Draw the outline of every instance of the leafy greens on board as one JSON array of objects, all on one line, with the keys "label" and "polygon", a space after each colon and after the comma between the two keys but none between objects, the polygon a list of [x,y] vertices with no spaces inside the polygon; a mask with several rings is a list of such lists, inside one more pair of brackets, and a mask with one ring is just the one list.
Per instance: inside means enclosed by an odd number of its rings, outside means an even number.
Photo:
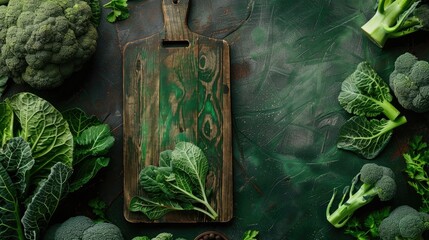
[{"label": "leafy greens on board", "polygon": [[[108,164],[100,165],[99,160],[113,144],[113,139],[107,125],[94,120],[94,117],[88,117],[80,110],[70,110],[65,113],[66,118],[47,101],[31,93],[19,93],[0,103],[0,205],[2,209],[0,219],[0,239],[39,239],[60,202],[71,190],[76,190],[93,178],[99,169]],[[72,127],[73,131],[68,127]]]},{"label": "leafy greens on board", "polygon": [[[407,123],[405,116],[399,116],[400,112],[391,104],[392,98],[389,87],[383,80],[367,62],[361,62],[353,73],[343,81],[338,99],[341,106],[348,112],[358,116],[351,117],[341,128],[337,144],[338,148],[352,151],[357,153],[367,159],[373,159],[385,148],[391,137],[393,129]],[[389,119],[369,119],[366,117],[374,117],[383,114]]]},{"label": "leafy greens on board", "polygon": [[137,196],[132,199],[130,203],[130,210],[134,212],[142,212],[151,220],[159,219],[169,212],[173,211],[194,210],[205,214],[212,219],[216,219],[218,215],[211,206],[207,198],[205,185],[208,172],[208,161],[202,150],[192,143],[186,142],[178,142],[173,150],[166,150],[160,154],[159,166],[155,166],[151,165],[143,168],[140,174],[140,184],[143,188],[146,194],[145,196]]}]

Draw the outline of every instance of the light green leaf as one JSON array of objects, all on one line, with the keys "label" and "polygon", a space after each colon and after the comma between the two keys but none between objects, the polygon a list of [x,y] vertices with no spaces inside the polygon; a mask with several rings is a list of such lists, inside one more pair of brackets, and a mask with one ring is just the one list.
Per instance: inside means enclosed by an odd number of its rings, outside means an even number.
[{"label": "light green leaf", "polygon": [[21,138],[17,137],[9,140],[0,150],[0,162],[5,168],[12,180],[21,196],[25,191],[27,186],[28,180],[28,174],[30,170],[33,166],[35,162],[31,154],[30,145]]},{"label": "light green leaf", "polygon": [[87,115],[84,111],[78,108],[73,108],[65,111],[62,114],[65,120],[68,122],[70,130],[73,136],[77,137],[86,129],[92,126],[95,126],[101,124],[101,122],[95,116],[91,116]]},{"label": "light green leaf", "polygon": [[72,175],[69,192],[74,192],[90,181],[99,171],[101,169],[108,166],[110,159],[106,157],[97,157],[99,158],[86,159],[88,160],[82,162],[73,168],[78,170]]},{"label": "light green leaf", "polygon": [[162,233],[158,234],[155,238],[150,239],[153,240],[173,240],[173,234],[169,233]]},{"label": "light green leaf", "polygon": [[380,120],[376,119],[368,120],[362,116],[355,116],[351,118],[341,127],[337,147],[355,152],[361,155],[367,159],[372,159],[378,155],[382,151],[389,141],[391,137],[393,129],[407,122],[403,116],[394,121],[383,119]]},{"label": "light green leaf", "polygon": [[26,210],[21,221],[24,227],[24,232],[27,239],[34,240],[40,238],[40,232],[46,228],[59,203],[68,192],[68,182],[73,170],[68,166],[60,162],[58,162],[52,167],[51,172],[47,178],[39,183],[39,185]]},{"label": "light green leaf", "polygon": [[8,174],[5,168],[0,163],[0,213],[1,211],[0,220],[0,239],[8,239],[12,240],[17,239],[24,239],[23,236],[19,212],[19,208],[16,191],[11,179]]},{"label": "light green leaf", "polygon": [[171,162],[174,172],[176,168],[177,169],[189,175],[190,178],[193,183],[199,186],[205,186],[205,182],[208,171],[208,162],[206,157],[201,149],[195,145],[191,143],[187,142],[179,142],[174,149],[171,154],[172,162]]},{"label": "light green leaf", "polygon": [[390,104],[392,98],[389,87],[374,70],[368,62],[361,62],[357,67],[357,68],[347,79],[343,81],[338,99],[341,106],[348,112],[356,115],[372,117],[384,113],[389,119],[394,120],[399,115],[399,111]]},{"label": "light green leaf", "polygon": [[168,213],[172,211],[176,211],[189,210],[193,209],[192,205],[188,204],[181,204],[177,202],[169,200],[162,199],[162,200],[143,198],[145,197],[135,197],[131,199],[129,209],[133,212],[143,212],[149,219],[153,220],[158,219]]},{"label": "light green leaf", "polygon": [[75,138],[75,142],[78,146],[76,148],[76,155],[79,160],[75,164],[79,163],[81,158],[91,156],[96,156],[101,155],[107,153],[109,149],[113,146],[115,139],[111,134],[109,126],[106,124],[100,124],[102,125],[92,126],[82,131],[80,135]]},{"label": "light green leaf", "polygon": [[14,118],[13,111],[11,107],[8,103],[9,102],[5,101],[0,103],[0,143],[2,147],[5,144],[7,140],[11,139],[13,136],[13,124]]},{"label": "light green leaf", "polygon": [[31,175],[37,174],[38,178],[43,178],[49,174],[52,166],[59,161],[71,167],[73,158],[73,138],[67,123],[59,111],[54,108],[49,102],[33,94],[24,92],[14,95],[10,100],[10,104],[21,125],[21,129],[20,136],[26,141],[30,143],[32,154],[35,161],[34,167],[31,170]]}]

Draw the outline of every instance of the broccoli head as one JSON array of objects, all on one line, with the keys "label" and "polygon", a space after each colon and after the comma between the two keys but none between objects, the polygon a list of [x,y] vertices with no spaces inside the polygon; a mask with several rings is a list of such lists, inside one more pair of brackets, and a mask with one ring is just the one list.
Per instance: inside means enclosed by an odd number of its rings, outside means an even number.
[{"label": "broccoli head", "polygon": [[429,216],[427,213],[419,212],[413,208],[407,205],[403,205],[398,207],[390,213],[391,214],[380,223],[379,230],[380,236],[382,240],[418,240],[423,239],[422,236],[423,232],[429,229]]},{"label": "broccoli head", "polygon": [[404,53],[397,58],[395,62],[395,69],[390,76],[390,86],[392,89],[399,102],[404,108],[417,112],[424,112],[429,111],[429,63],[426,61],[419,61],[415,56],[410,53]]},{"label": "broccoli head", "polygon": [[37,89],[44,89],[57,87],[74,72],[82,68],[83,64],[89,59],[96,50],[97,38],[97,31],[92,18],[92,9],[86,1],[80,0],[10,0],[7,6],[0,6],[0,46],[1,50],[0,59],[0,76],[7,76],[18,83],[26,83]]},{"label": "broccoli head", "polygon": [[61,224],[56,224],[50,227],[46,232],[44,238],[46,240],[87,240],[124,240],[120,230],[116,225],[109,223],[102,222],[96,223],[88,217],[84,216],[77,216],[70,218]]},{"label": "broccoli head", "polygon": [[[326,218],[335,227],[339,228],[345,225],[346,223],[352,216],[355,211],[372,201],[376,196],[382,201],[387,201],[393,198],[396,192],[396,183],[394,179],[395,177],[393,171],[389,168],[372,163],[364,164],[359,172],[354,178],[350,187],[344,188],[343,195],[337,209],[331,214],[331,208],[336,195],[336,191],[335,189],[326,210]],[[361,184],[359,188],[356,192],[357,184]],[[348,197],[347,201],[343,201]]]},{"label": "broccoli head", "polygon": [[420,0],[379,0],[378,3],[376,12],[370,20],[364,24],[361,28],[366,35],[378,46],[382,48],[387,40],[390,38],[395,38],[407,35],[420,30],[429,30],[429,8],[426,4],[422,4]]}]

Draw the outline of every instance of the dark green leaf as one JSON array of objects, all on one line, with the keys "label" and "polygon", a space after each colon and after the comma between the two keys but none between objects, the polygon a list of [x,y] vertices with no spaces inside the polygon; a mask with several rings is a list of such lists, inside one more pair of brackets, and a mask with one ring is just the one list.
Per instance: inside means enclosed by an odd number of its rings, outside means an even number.
[{"label": "dark green leaf", "polygon": [[58,161],[51,169],[51,172],[47,178],[39,183],[39,185],[35,193],[27,207],[22,219],[22,223],[24,227],[24,232],[27,239],[39,239],[41,231],[48,225],[50,219],[54,213],[61,199],[67,194],[68,190],[67,184],[73,170],[68,166]]},{"label": "dark green leaf", "polygon": [[166,150],[160,153],[160,157],[159,166],[162,167],[171,167],[171,156],[172,150]]},{"label": "dark green leaf", "polygon": [[355,152],[368,159],[372,159],[378,155],[384,148],[390,140],[392,133],[392,129],[402,124],[402,117],[397,120],[401,121],[394,121],[383,119],[380,120],[376,119],[368,120],[362,116],[355,116],[351,118],[341,127],[337,147]]},{"label": "dark green leaf", "polygon": [[65,120],[68,122],[69,126],[71,132],[74,137],[78,137],[83,131],[92,126],[95,126],[101,124],[101,123],[95,116],[91,116],[87,115],[84,111],[78,108],[73,108],[68,110],[67,110],[62,113]]},{"label": "dark green leaf", "polygon": [[18,239],[23,239],[23,234],[21,228],[20,215],[18,211],[19,208],[16,191],[11,179],[5,169],[0,163],[0,213],[1,211],[0,220],[0,239],[11,239],[9,240]]},{"label": "dark green leaf", "polygon": [[30,170],[33,166],[35,162],[31,154],[31,150],[30,145],[21,138],[17,137],[9,140],[0,150],[0,162],[6,169],[17,189],[20,195],[21,195],[25,192],[29,178],[28,179],[28,174]]},{"label": "dark green leaf", "polygon": [[10,100],[10,104],[20,123],[22,130],[19,135],[31,145],[32,153],[35,162],[30,175],[36,175],[40,178],[44,178],[49,174],[52,166],[59,161],[71,167],[73,159],[73,137],[70,131],[66,120],[62,117],[61,113],[45,100],[37,96],[30,93],[20,93],[13,96]]},{"label": "dark green leaf", "polygon": [[142,197],[135,197],[131,200],[129,209],[133,212],[143,212],[149,219],[153,220],[158,219],[170,212],[173,211],[191,210],[193,208],[192,205],[186,204],[184,205],[174,201],[162,199],[162,200],[153,199],[149,199]]},{"label": "dark green leaf", "polygon": [[85,159],[87,160],[83,161],[77,165],[74,166],[75,172],[72,176],[70,182],[70,192],[74,192],[90,181],[102,168],[107,167],[110,161],[110,159],[106,157],[96,157],[98,158]]}]

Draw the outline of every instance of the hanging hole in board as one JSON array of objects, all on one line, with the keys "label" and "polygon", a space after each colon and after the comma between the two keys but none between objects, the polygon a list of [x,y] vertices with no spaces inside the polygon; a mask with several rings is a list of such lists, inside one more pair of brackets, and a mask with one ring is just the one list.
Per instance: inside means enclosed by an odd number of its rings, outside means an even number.
[{"label": "hanging hole in board", "polygon": [[173,41],[163,40],[162,43],[162,47],[165,48],[184,48],[189,47],[190,44],[189,41],[185,40],[179,40]]},{"label": "hanging hole in board", "polygon": [[173,0],[171,1],[175,4],[178,4],[179,2],[179,0]]}]

